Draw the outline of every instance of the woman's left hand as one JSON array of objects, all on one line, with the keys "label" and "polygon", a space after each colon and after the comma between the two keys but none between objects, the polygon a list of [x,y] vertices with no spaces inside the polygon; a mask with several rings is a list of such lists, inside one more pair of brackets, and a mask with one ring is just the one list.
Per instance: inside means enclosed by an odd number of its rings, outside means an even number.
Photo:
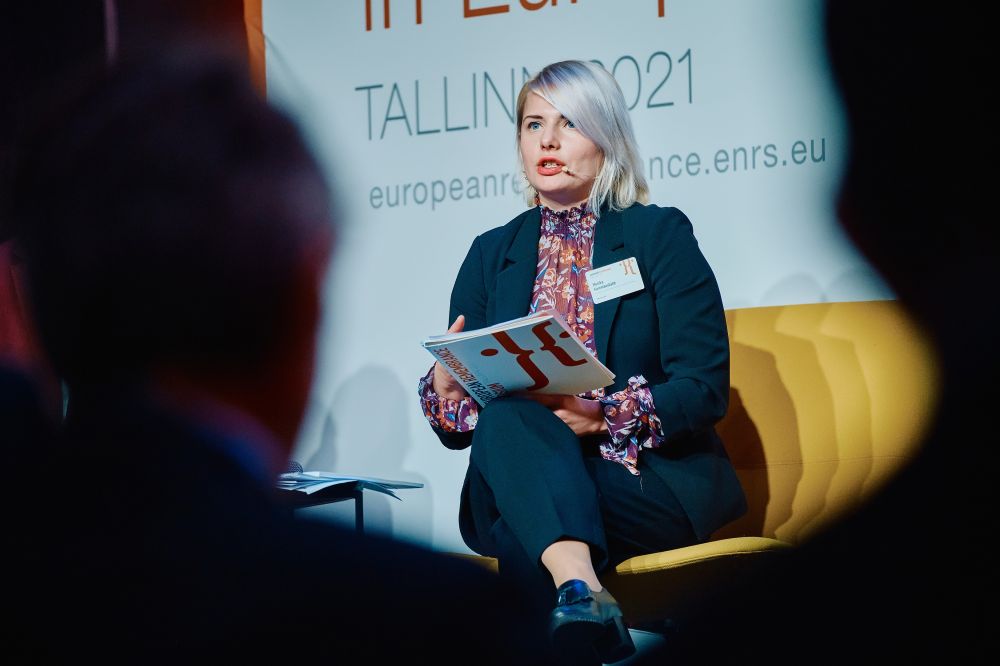
[{"label": "woman's left hand", "polygon": [[554,414],[570,427],[577,436],[596,434],[607,431],[607,424],[602,403],[597,400],[587,400],[574,395],[526,393],[521,395],[532,399],[550,408]]}]

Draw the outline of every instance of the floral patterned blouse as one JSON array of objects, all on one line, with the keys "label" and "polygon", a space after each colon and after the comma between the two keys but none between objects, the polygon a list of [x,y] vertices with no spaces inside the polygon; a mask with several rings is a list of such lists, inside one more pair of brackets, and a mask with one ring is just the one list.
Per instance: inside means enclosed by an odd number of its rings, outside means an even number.
[{"label": "floral patterned blouse", "polygon": [[[592,266],[592,249],[597,218],[584,206],[556,212],[542,206],[537,270],[529,312],[550,308],[564,314],[567,323],[592,354],[597,355],[594,337],[594,305],[585,276]],[[582,394],[582,398],[600,401],[603,405],[609,435],[599,446],[602,458],[623,464],[633,475],[638,475],[637,462],[639,448],[656,448],[664,442],[664,436],[661,424],[655,413],[652,395],[644,376],[639,375],[629,378],[627,388],[609,395],[601,388]],[[420,379],[418,389],[423,411],[431,426],[439,430],[463,432],[473,430],[477,423],[479,406],[472,397],[455,400],[444,398],[434,392],[432,383],[434,367]]]}]

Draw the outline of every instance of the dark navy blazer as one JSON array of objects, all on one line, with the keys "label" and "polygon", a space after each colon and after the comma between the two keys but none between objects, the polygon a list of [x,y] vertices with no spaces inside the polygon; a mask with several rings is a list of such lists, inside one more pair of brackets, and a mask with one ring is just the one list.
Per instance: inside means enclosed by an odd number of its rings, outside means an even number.
[{"label": "dark navy blazer", "polygon": [[[636,204],[623,211],[604,211],[596,225],[592,265],[596,268],[636,256],[645,289],[595,305],[594,333],[598,357],[617,375],[609,393],[624,388],[630,376],[643,375],[651,387],[656,412],[668,441],[661,448],[639,452],[653,470],[667,482],[686,511],[699,538],[704,539],[721,526],[746,512],[743,490],[713,425],[726,414],[729,388],[729,348],[725,315],[715,276],[698,247],[688,218],[678,209]],[[536,207],[475,239],[461,267],[452,292],[449,322],[464,314],[466,331],[527,315],[536,274],[541,211]],[[447,448],[461,449],[471,445],[473,433],[436,433]],[[463,518],[468,515],[467,494],[463,492]]]}]

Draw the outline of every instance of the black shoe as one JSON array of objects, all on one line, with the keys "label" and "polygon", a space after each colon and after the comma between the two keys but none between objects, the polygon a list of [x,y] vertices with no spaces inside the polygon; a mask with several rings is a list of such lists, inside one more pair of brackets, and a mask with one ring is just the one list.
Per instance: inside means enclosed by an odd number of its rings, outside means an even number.
[{"label": "black shoe", "polygon": [[605,589],[594,593],[584,581],[573,579],[562,584],[557,591],[557,605],[550,615],[550,633],[557,656],[571,664],[595,663],[595,659],[603,663],[612,663],[626,658],[635,652],[635,646],[625,625],[620,608],[610,593]]}]

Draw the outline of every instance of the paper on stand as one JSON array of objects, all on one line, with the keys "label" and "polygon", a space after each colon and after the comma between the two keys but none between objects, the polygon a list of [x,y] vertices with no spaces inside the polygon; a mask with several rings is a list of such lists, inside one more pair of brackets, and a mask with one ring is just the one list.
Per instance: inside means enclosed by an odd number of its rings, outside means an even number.
[{"label": "paper on stand", "polygon": [[424,487],[422,483],[387,480],[370,477],[340,475],[318,471],[306,471],[281,474],[277,484],[278,489],[299,491],[308,494],[312,494],[325,488],[333,486],[356,482],[359,489],[368,489],[378,491],[395,498],[400,499],[391,489]]}]

